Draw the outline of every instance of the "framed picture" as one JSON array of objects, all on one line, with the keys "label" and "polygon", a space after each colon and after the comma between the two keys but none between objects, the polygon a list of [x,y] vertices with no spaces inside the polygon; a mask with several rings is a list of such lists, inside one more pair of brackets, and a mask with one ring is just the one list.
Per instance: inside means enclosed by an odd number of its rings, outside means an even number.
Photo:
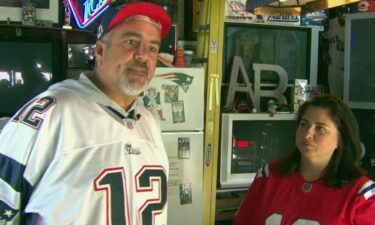
[{"label": "framed picture", "polygon": [[[51,0],[38,0],[36,6],[36,15],[35,19],[38,20],[48,20],[53,22],[54,23],[59,23],[59,8],[62,3],[61,1]],[[21,22],[22,20],[22,1],[18,1],[0,0],[0,21],[8,21],[8,19],[12,22]],[[38,7],[38,2],[41,2],[42,5],[48,5],[48,8],[42,8]]]},{"label": "framed picture", "polygon": [[35,3],[30,3],[31,2],[27,3],[23,3],[22,6],[22,24],[25,25],[35,25],[35,20],[36,10]]}]

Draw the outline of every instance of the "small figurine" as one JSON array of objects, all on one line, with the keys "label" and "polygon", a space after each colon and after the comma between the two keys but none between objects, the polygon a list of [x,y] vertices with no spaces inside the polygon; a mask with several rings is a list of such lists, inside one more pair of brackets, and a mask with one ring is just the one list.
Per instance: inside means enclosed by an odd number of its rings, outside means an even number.
[{"label": "small figurine", "polygon": [[271,114],[269,115],[272,116],[276,113],[277,105],[275,100],[271,99],[267,101],[269,102],[268,103],[267,107],[268,105],[267,109],[267,113]]},{"label": "small figurine", "polygon": [[71,24],[70,26],[71,18],[71,13],[69,5],[68,0],[64,0],[63,2],[64,6],[64,17],[65,19],[63,27],[65,29],[72,29]]}]

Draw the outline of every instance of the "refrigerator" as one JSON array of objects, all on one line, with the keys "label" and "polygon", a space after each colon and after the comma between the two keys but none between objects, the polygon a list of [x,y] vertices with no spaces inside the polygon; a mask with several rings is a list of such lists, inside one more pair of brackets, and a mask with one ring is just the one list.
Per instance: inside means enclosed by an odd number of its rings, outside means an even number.
[{"label": "refrigerator", "polygon": [[168,225],[202,225],[203,189],[204,119],[204,91],[205,79],[204,68],[167,68],[157,67],[153,78],[148,87],[140,97],[143,104],[159,117],[163,140],[167,153],[169,161],[168,194]]}]

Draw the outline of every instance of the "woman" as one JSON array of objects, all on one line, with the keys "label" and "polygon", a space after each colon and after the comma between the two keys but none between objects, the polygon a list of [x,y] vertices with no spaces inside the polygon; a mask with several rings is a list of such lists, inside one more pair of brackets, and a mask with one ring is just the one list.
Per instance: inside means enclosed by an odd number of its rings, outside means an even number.
[{"label": "woman", "polygon": [[358,164],[361,154],[360,137],[357,123],[349,108],[338,98],[326,95],[321,95],[305,103],[300,107],[297,117],[298,127],[296,133],[296,148],[288,155],[266,165],[258,171],[256,178],[249,188],[248,193],[234,219],[234,225],[280,225],[347,225],[351,224],[362,225],[375,224],[375,183],[362,174]]}]

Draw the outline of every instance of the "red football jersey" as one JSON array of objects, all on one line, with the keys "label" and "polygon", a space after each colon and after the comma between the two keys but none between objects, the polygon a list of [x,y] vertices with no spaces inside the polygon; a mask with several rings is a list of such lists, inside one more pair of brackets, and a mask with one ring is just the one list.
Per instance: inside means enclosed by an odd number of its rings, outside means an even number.
[{"label": "red football jersey", "polygon": [[362,225],[366,225],[375,224],[375,183],[366,177],[362,177],[342,188],[338,188],[326,187],[322,180],[311,183],[305,181],[299,172],[287,177],[280,178],[275,175],[274,164],[271,163],[258,170],[256,178],[249,188],[247,195],[244,200],[234,219],[234,225],[347,225],[351,224]]}]

